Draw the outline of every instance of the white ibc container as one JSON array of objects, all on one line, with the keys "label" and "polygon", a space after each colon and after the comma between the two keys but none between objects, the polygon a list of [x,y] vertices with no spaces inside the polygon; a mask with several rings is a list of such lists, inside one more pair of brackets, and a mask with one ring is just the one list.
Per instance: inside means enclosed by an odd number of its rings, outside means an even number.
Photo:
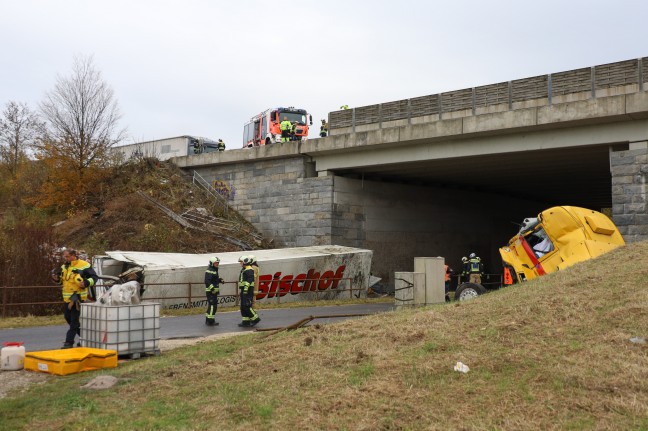
[{"label": "white ibc container", "polygon": [[8,371],[17,370],[21,370],[24,368],[25,348],[21,342],[5,342],[3,347],[0,352],[0,369]]},{"label": "white ibc container", "polygon": [[145,303],[136,305],[108,306],[93,304],[82,304],[81,317],[81,335],[82,345],[89,347],[117,350],[119,355],[144,353],[148,352],[159,353],[160,303]]}]

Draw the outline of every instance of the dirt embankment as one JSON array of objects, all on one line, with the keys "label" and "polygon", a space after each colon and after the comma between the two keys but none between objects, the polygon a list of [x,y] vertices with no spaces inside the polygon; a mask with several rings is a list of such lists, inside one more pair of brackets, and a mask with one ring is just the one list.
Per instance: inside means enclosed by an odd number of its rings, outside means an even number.
[{"label": "dirt embankment", "polygon": [[87,210],[81,211],[56,224],[55,235],[58,245],[85,250],[89,255],[100,254],[107,250],[198,253],[221,252],[272,247],[270,242],[259,234],[254,227],[231,208],[225,209],[222,203],[228,200],[219,199],[193,183],[191,176],[170,163],[160,162],[155,159],[144,159],[118,167],[114,173],[87,201],[94,203]]}]

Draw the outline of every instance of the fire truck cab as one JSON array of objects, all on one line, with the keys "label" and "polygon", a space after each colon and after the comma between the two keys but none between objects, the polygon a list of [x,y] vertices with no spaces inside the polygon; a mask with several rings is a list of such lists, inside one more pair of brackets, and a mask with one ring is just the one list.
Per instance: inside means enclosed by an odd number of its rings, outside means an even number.
[{"label": "fire truck cab", "polygon": [[281,142],[281,135],[280,124],[285,118],[294,125],[294,131],[291,135],[291,141],[298,141],[307,139],[310,125],[312,125],[312,116],[304,109],[299,109],[292,107],[280,107],[276,108],[271,108],[251,118],[249,122],[245,124],[243,138],[243,148],[247,148],[256,146],[267,145],[272,143]]}]

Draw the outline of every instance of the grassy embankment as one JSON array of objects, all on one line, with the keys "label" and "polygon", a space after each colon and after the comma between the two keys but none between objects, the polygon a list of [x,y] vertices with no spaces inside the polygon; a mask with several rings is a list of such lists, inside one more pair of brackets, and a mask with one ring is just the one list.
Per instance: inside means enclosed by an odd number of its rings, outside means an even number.
[{"label": "grassy embankment", "polygon": [[[43,384],[0,401],[0,429],[90,429],[113,430],[135,429],[314,430],[445,430],[648,429],[648,345],[630,342],[631,337],[648,337],[648,242],[628,246],[559,273],[483,296],[471,301],[384,314],[323,326],[318,325],[280,334],[255,333],[175,350],[160,356],[120,364],[118,368],[62,377],[52,376]],[[119,378],[117,386],[97,392],[79,388],[101,373]],[[466,375],[452,370],[458,360],[471,367]]]}]

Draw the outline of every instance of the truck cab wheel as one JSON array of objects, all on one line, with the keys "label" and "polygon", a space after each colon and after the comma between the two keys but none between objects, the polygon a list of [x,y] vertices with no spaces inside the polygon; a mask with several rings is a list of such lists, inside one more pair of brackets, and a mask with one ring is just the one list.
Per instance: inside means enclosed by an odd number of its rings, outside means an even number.
[{"label": "truck cab wheel", "polygon": [[472,283],[463,283],[459,286],[458,286],[455,292],[455,300],[462,301],[471,299],[483,294],[486,293],[486,289],[480,284]]}]

